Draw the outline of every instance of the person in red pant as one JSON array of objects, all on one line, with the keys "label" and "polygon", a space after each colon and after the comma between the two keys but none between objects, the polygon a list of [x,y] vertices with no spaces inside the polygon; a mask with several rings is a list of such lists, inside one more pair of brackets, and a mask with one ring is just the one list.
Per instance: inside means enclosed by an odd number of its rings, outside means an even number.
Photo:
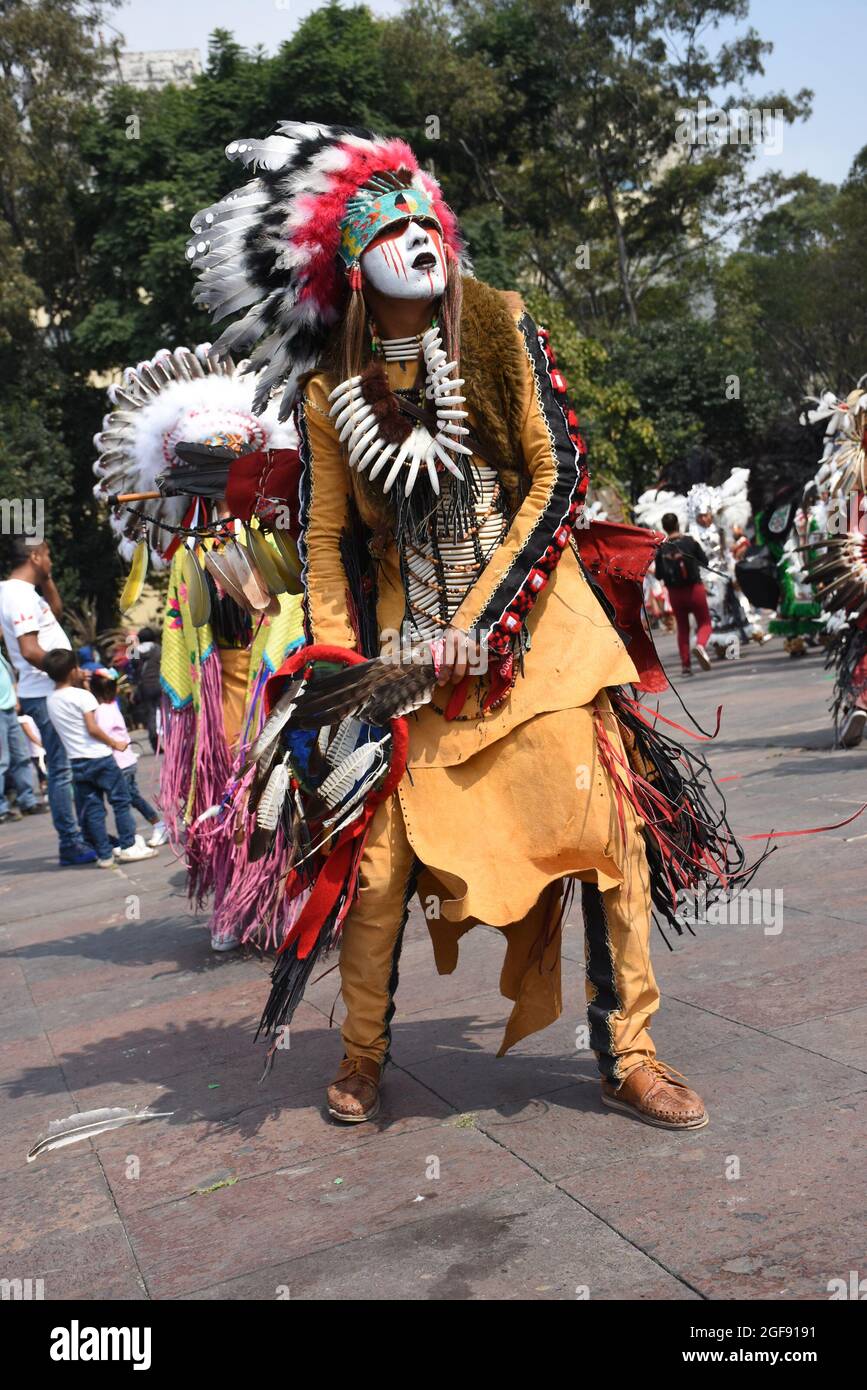
[{"label": "person in red pant", "polygon": [[[691,650],[702,669],[709,670],[712,664],[705,648],[712,631],[706,591],[700,575],[701,566],[707,565],[707,558],[700,544],[693,538],[681,532],[677,516],[670,512],[663,515],[662,524],[667,538],[658,551],[655,567],[656,576],[666,584],[676,621],[678,646],[684,676],[692,676]],[[696,623],[696,638],[691,648],[690,615],[694,616]]]}]

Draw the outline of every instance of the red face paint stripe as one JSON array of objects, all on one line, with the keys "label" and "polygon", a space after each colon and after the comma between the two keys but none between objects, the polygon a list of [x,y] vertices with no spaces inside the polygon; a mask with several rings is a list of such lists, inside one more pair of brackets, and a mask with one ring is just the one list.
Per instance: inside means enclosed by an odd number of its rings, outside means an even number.
[{"label": "red face paint stripe", "polygon": [[435,252],[440,264],[441,272],[444,280],[447,280],[447,272],[442,239],[439,234],[435,229],[429,229],[429,235],[434,246]]}]

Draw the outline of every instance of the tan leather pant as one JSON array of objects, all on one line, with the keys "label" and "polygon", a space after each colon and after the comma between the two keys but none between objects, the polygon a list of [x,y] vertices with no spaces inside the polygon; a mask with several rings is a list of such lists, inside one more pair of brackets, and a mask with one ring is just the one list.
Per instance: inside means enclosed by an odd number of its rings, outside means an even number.
[{"label": "tan leather pant", "polygon": [[628,805],[623,808],[626,816],[626,846],[623,865],[624,883],[603,893],[592,883],[582,883],[585,932],[586,991],[591,1048],[595,1051],[602,1075],[612,1081],[622,1081],[642,1060],[656,1056],[649,1030],[650,1022],[659,1005],[659,992],[650,960],[649,943],[652,924],[649,872],[640,825]]},{"label": "tan leather pant", "polygon": [[244,725],[250,666],[250,648],[218,648],[221,666],[223,723],[226,741],[230,751],[234,754],[240,741],[241,733]]},{"label": "tan leather pant", "polygon": [[[627,807],[628,844],[622,885],[602,893],[593,884],[582,884],[585,921],[586,988],[591,1044],[604,1077],[620,1081],[645,1058],[656,1054],[647,1026],[660,1001],[648,953],[651,922],[648,871],[641,834]],[[377,808],[362,859],[359,896],[344,924],[339,962],[346,1016],[341,1032],[347,1057],[364,1057],[383,1062],[388,1054],[400,952],[409,902],[415,887],[416,859],[408,840],[398,800],[394,796]]]}]

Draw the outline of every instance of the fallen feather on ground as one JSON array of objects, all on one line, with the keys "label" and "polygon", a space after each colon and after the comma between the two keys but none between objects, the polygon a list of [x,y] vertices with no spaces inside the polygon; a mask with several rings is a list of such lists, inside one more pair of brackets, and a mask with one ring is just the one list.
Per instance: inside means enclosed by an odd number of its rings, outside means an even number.
[{"label": "fallen feather on ground", "polygon": [[69,1117],[51,1122],[46,1136],[36,1142],[27,1155],[27,1161],[32,1162],[42,1153],[94,1137],[103,1132],[150,1119],[169,1117],[175,1112],[153,1112],[149,1110],[136,1111],[123,1107],[111,1107],[76,1113]]}]

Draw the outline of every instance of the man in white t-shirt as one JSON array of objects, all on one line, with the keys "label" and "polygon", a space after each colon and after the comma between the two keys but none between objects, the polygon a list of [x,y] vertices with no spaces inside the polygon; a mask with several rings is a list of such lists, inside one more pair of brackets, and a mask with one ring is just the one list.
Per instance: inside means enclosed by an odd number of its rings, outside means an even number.
[{"label": "man in white t-shirt", "polygon": [[[70,650],[57,649],[46,654],[45,670],[53,681],[53,691],[46,699],[49,716],[64,745],[71,766],[76,805],[84,832],[96,851],[99,868],[111,868],[115,860],[120,863],[133,862],[152,857],[157,853],[136,836],[129,786],[112,754],[128,748],[129,737],[117,738],[101,729],[96,719],[97,699],[84,685],[84,673],[78,668],[76,656]],[[104,798],[108,799],[114,811],[119,845],[114,851],[107,832]]]},{"label": "man in white t-shirt", "polygon": [[0,624],[9,657],[17,673],[19,702],[22,713],[30,715],[38,727],[46,752],[49,807],[58,837],[61,866],[95,862],[96,852],[84,844],[73,805],[71,769],[63,744],[48,715],[47,698],[55,687],[44,670],[44,659],[48,652],[58,649],[70,650],[71,644],[59,621],[62,614],[62,602],[52,578],[51,554],[47,541],[34,543],[17,536],[13,542],[12,568],[7,579],[0,584]]}]

